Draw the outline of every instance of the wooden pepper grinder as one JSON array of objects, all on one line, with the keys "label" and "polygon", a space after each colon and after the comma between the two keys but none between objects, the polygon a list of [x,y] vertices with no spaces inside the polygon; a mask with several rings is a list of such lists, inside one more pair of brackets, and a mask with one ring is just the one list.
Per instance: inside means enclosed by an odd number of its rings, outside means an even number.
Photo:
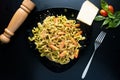
[{"label": "wooden pepper grinder", "polygon": [[35,4],[30,0],[24,0],[20,6],[20,8],[16,11],[11,20],[7,28],[5,28],[4,33],[0,35],[0,40],[2,43],[6,43],[10,42],[11,35],[12,36],[13,36],[15,31],[16,31],[25,20],[30,12],[31,12],[31,9],[32,11],[35,6]]}]

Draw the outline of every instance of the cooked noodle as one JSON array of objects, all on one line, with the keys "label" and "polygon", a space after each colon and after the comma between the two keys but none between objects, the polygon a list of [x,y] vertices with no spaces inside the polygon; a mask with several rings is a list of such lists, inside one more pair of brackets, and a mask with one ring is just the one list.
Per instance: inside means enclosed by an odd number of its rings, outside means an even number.
[{"label": "cooked noodle", "polygon": [[82,31],[79,26],[81,25],[79,24],[77,24],[75,20],[69,20],[65,17],[67,16],[60,15],[62,16],[49,16],[44,19],[43,23],[38,22],[37,24],[38,26],[33,28],[32,30],[33,36],[28,38],[30,39],[29,40],[34,42],[35,46],[36,44],[36,50],[37,48],[40,53],[40,56],[43,57],[45,56],[46,57],[50,60],[56,62],[56,63],[65,64],[69,63],[70,61],[71,60],[78,57],[79,51],[79,49],[81,46],[79,43],[80,40],[84,40],[85,38],[86,37],[82,36]]}]

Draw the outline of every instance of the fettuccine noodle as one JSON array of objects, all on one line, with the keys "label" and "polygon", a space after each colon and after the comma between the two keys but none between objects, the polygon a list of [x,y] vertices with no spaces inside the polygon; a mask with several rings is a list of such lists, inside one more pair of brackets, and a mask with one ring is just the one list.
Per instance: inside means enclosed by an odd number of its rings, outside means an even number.
[{"label": "fettuccine noodle", "polygon": [[40,56],[43,57],[45,56],[46,57],[50,60],[56,62],[56,63],[65,64],[69,63],[70,61],[71,60],[78,57],[79,51],[79,50],[81,46],[79,43],[80,40],[84,40],[85,38],[86,37],[82,36],[82,31],[79,26],[81,25],[79,24],[77,24],[75,20],[69,20],[65,17],[67,16],[60,15],[62,16],[49,16],[44,19],[43,23],[38,22],[37,24],[38,26],[33,28],[32,30],[33,36],[28,38],[30,39],[29,40],[34,42],[35,46],[36,44],[36,49],[40,52]]}]

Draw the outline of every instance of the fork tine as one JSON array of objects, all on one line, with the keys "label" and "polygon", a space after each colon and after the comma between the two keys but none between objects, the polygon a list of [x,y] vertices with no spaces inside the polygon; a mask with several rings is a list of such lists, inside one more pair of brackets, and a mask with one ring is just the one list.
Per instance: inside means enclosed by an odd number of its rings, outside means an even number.
[{"label": "fork tine", "polygon": [[96,41],[102,42],[106,34],[104,31],[101,31],[101,32],[96,39]]}]

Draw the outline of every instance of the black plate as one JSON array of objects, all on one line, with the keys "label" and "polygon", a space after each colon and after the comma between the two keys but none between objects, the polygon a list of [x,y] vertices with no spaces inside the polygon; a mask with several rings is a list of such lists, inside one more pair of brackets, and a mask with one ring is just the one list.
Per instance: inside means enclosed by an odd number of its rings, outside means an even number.
[{"label": "black plate", "polygon": [[[86,40],[80,42],[82,46],[82,47],[79,54],[85,53],[84,52],[85,48],[89,45],[89,41],[91,33],[91,27],[84,24],[77,20],[76,19],[77,15],[78,15],[78,11],[73,9],[67,8],[51,8],[53,9],[48,9],[41,11],[35,12],[35,13],[31,15],[30,24],[29,22],[30,28],[28,31],[30,33],[28,33],[29,35],[27,36],[32,36],[32,32],[31,32],[33,27],[37,26],[37,22],[43,22],[43,20],[48,16],[55,15],[55,16],[60,15],[64,15],[69,19],[73,19],[75,20],[78,21],[76,22],[81,24],[81,28],[83,32],[83,34],[86,38]],[[61,72],[65,71],[71,67],[77,62],[80,57],[79,55],[78,58],[70,61],[68,64],[61,65],[61,64],[53,62],[49,60],[45,57],[41,57],[40,58],[39,53],[35,48],[35,46],[33,42],[31,42],[28,40],[32,50],[33,50],[33,54],[37,55],[39,58],[41,63],[49,69],[54,72]]]}]

